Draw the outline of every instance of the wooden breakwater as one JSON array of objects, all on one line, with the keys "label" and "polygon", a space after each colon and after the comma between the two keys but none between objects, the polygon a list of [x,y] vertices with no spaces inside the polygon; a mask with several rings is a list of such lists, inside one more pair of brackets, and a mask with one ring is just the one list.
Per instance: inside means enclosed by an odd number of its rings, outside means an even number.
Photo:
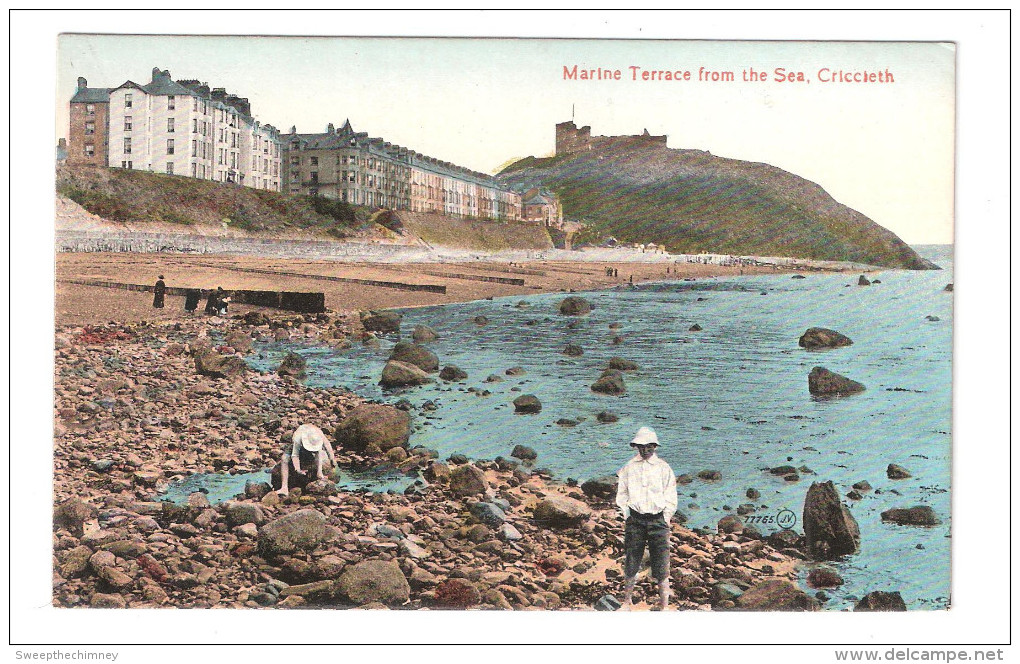
[{"label": "wooden breakwater", "polygon": [[348,283],[412,291],[446,294],[446,285],[424,284],[413,284],[402,282],[386,281],[358,278],[339,277],[328,275],[321,275],[255,268],[246,268],[234,266],[209,263],[195,263],[199,265],[210,268],[231,270],[241,272],[279,276],[285,276],[335,282]]},{"label": "wooden breakwater", "polygon": [[[233,303],[272,308],[303,313],[320,313],[325,311],[325,294],[320,292],[266,291],[239,289],[225,291]],[[154,286],[150,285],[123,283],[99,279],[84,279],[62,278],[57,282],[72,284],[142,292],[154,292]],[[179,287],[166,287],[166,295],[185,296],[192,290],[199,290],[203,298],[208,296],[212,291],[211,289],[194,289]]]},{"label": "wooden breakwater", "polygon": [[[445,278],[467,280],[521,286],[525,285],[524,279],[519,278],[497,277],[482,275],[474,275],[422,269],[415,267],[414,272],[416,273]],[[396,266],[384,265],[380,264],[375,266],[382,269],[403,269]]]},{"label": "wooden breakwater", "polygon": [[518,267],[514,266],[503,266],[493,263],[486,264],[472,264],[471,268],[476,270],[514,274],[520,274],[534,276],[545,276],[548,274],[544,271]]}]

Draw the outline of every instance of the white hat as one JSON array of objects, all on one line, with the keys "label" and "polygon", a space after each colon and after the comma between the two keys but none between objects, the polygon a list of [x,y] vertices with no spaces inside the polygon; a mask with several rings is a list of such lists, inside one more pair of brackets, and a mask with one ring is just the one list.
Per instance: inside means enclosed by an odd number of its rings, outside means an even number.
[{"label": "white hat", "polygon": [[660,445],[656,433],[650,427],[641,426],[631,442],[631,446],[644,445]]},{"label": "white hat", "polygon": [[293,440],[300,443],[303,448],[310,452],[319,452],[323,447],[326,441],[326,437],[320,428],[309,424],[301,424],[295,431],[293,435]]}]

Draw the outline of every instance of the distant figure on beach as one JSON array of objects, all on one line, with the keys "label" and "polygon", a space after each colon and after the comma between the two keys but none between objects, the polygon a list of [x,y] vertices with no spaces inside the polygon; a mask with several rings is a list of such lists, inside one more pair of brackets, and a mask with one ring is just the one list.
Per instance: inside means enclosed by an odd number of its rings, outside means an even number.
[{"label": "distant figure on beach", "polygon": [[163,275],[159,275],[154,287],[154,291],[153,308],[164,308],[166,287]]},{"label": "distant figure on beach", "polygon": [[678,500],[675,475],[670,466],[656,455],[658,437],[652,428],[641,426],[630,444],[638,453],[618,473],[619,480],[616,502],[625,520],[625,584],[622,608],[626,610],[630,608],[637,575],[647,545],[651,561],[651,574],[658,584],[660,610],[667,610],[670,595],[669,548],[670,522],[677,508]]},{"label": "distant figure on beach", "polygon": [[228,296],[220,297],[219,304],[218,315],[223,316],[227,315],[228,307],[232,299]]},{"label": "distant figure on beach", "polygon": [[281,488],[277,490],[278,494],[285,496],[289,494],[289,476],[291,463],[297,475],[307,475],[307,470],[302,469],[314,467],[316,472],[315,479],[324,479],[323,465],[327,457],[335,467],[336,463],[333,449],[328,439],[321,429],[316,426],[308,424],[302,424],[293,433],[291,446],[286,447],[281,458]]},{"label": "distant figure on beach", "polygon": [[618,278],[619,276],[617,267],[613,269],[614,275],[613,273],[614,278]]},{"label": "distant figure on beach", "polygon": [[198,289],[190,289],[186,292],[184,308],[187,313],[192,314],[197,310],[201,296],[201,291]]},{"label": "distant figure on beach", "polygon": [[632,286],[634,282],[634,280],[633,275],[630,275],[629,281]]},{"label": "distant figure on beach", "polygon": [[218,315],[221,307],[221,299],[223,296],[224,291],[220,286],[214,291],[210,292],[205,309],[205,313],[212,315]]}]

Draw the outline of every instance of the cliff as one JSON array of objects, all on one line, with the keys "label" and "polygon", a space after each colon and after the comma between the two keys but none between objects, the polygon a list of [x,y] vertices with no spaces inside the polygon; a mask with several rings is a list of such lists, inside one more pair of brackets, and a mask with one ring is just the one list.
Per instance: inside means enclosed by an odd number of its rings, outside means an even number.
[{"label": "cliff", "polygon": [[619,241],[663,244],[672,252],[786,256],[822,260],[849,261],[893,268],[939,269],[916,253],[899,238],[864,215],[834,200],[819,185],[770,165],[717,157],[702,151],[674,149],[632,141],[595,143],[590,149],[544,158],[527,157],[505,168],[497,178],[518,190],[537,185],[554,191],[561,199],[565,218],[588,223],[596,233],[615,236]]}]

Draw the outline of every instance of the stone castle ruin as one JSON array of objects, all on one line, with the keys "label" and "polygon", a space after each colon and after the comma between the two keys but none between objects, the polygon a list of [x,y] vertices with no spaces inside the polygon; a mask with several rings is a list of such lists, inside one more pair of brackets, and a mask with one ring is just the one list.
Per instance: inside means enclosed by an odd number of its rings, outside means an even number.
[{"label": "stone castle ruin", "polygon": [[621,149],[656,148],[667,149],[667,135],[651,136],[646,128],[641,135],[623,136],[591,136],[591,126],[577,127],[573,120],[556,124],[555,154],[560,155],[588,151],[595,149]]}]

